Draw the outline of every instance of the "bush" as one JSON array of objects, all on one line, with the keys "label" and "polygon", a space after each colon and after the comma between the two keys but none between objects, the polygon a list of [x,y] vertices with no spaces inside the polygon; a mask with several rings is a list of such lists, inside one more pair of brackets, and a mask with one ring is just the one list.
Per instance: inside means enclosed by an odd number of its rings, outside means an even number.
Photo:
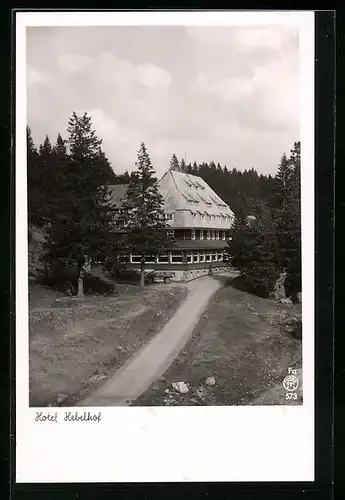
[{"label": "bush", "polygon": [[[44,286],[48,286],[53,289],[71,295],[76,295],[78,290],[78,272],[76,268],[65,268],[57,275],[44,276],[37,281]],[[114,291],[114,284],[108,282],[103,280],[99,277],[95,277],[88,273],[85,273],[84,278],[84,294],[107,294]]]},{"label": "bush", "polygon": [[120,266],[113,268],[113,275],[116,279],[133,282],[135,283],[139,283],[140,279],[140,277],[139,273],[135,270],[129,269],[125,267],[121,266]]},{"label": "bush", "polygon": [[272,287],[272,280],[268,279],[264,280],[261,274],[259,276],[250,274],[243,274],[233,279],[229,280],[228,285],[232,286],[237,289],[263,298],[268,298],[270,291]]}]

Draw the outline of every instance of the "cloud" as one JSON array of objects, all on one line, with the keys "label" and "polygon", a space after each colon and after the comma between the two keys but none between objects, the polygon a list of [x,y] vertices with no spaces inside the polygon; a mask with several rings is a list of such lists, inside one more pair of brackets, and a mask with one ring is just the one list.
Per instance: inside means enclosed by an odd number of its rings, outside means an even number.
[{"label": "cloud", "polygon": [[78,54],[61,54],[58,58],[58,63],[62,71],[69,73],[77,73],[82,71],[88,66],[92,63],[92,58],[88,57]]},{"label": "cloud", "polygon": [[288,151],[299,135],[298,66],[298,38],[295,31],[279,26],[241,27],[222,27],[153,28],[147,27],[115,28],[29,28],[27,46],[28,120],[35,142],[42,142],[47,133],[54,142],[59,131],[65,137],[68,120],[73,111],[88,112],[99,137],[103,139],[103,147],[116,172],[132,170],[141,141],[145,141],[159,176],[168,168],[170,155],[175,152],[180,159],[186,152],[188,161],[218,161],[231,167],[235,163],[238,168],[256,167],[262,171],[274,173],[283,151]]},{"label": "cloud", "polygon": [[[234,76],[231,69],[221,77],[211,72],[199,72],[195,79],[195,87],[198,92],[220,101],[228,110],[229,116],[236,120],[239,126],[249,129],[284,130],[296,130],[299,112],[298,49],[297,44],[291,44],[295,34],[293,30],[270,27],[251,28],[235,29],[230,38],[224,36],[224,32],[220,32],[214,43],[225,46],[231,44],[237,48],[236,52],[238,60],[237,68],[241,67],[241,59],[245,60],[247,55],[262,49],[265,56],[251,62],[250,73],[240,71]],[[205,42],[205,33],[200,39]],[[196,39],[200,41],[199,34]]]},{"label": "cloud", "polygon": [[137,69],[140,81],[145,85],[151,88],[161,88],[165,90],[168,89],[171,83],[171,75],[163,68],[158,67],[151,63],[147,64],[140,64]]},{"label": "cloud", "polygon": [[38,84],[47,83],[48,79],[48,78],[47,74],[41,71],[39,71],[35,68],[29,65],[27,67],[27,85],[31,87],[36,85]]}]

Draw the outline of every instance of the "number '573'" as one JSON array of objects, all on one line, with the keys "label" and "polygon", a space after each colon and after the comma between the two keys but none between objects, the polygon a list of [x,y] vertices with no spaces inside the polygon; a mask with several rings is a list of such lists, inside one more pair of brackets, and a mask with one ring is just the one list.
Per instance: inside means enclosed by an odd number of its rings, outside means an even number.
[{"label": "number '573'", "polygon": [[287,400],[297,400],[297,393],[286,393],[286,396],[285,396]]}]

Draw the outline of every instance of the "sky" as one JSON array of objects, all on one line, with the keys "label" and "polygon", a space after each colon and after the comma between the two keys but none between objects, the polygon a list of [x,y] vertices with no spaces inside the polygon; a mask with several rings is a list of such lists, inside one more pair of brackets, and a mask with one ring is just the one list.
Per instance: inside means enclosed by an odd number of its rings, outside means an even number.
[{"label": "sky", "polygon": [[175,153],[178,158],[186,157],[187,162],[215,162],[242,170],[254,168],[260,173],[274,175],[283,153],[289,153],[295,141],[299,141],[299,82],[298,33],[293,27],[280,25],[255,26],[193,27],[174,26],[72,27],[27,27],[27,119],[36,144],[41,144],[47,134],[54,143],[59,132],[66,140],[68,120],[74,110],[79,114],[88,113],[99,138],[103,139],[103,149],[116,174],[135,169],[136,154],[143,140],[146,145],[157,173],[162,175],[168,168],[171,155]]}]

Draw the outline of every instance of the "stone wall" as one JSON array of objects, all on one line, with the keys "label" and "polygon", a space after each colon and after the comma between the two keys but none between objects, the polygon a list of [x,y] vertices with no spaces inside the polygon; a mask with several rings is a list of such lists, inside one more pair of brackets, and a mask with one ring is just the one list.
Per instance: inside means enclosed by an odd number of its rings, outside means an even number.
[{"label": "stone wall", "polygon": [[[181,272],[180,276],[178,277],[175,275],[174,281],[190,281],[199,277],[201,277],[209,274],[209,267],[205,268],[197,269],[191,269]],[[215,274],[229,271],[229,268],[228,268],[224,266],[220,266],[218,267],[213,267],[212,269],[212,273]]]}]

